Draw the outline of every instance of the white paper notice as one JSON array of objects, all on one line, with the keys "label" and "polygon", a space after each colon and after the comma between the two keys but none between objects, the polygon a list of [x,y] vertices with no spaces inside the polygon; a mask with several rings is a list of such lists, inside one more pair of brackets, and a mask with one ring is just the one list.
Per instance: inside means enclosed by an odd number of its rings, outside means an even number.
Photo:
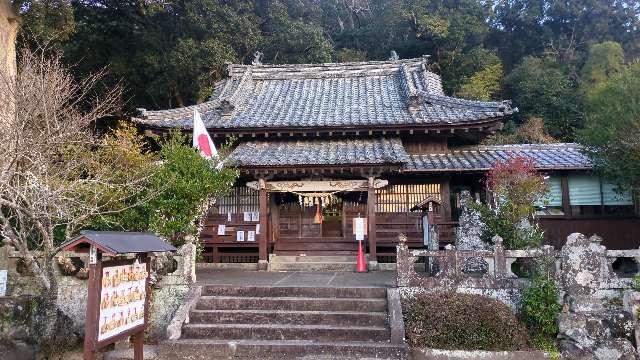
[{"label": "white paper notice", "polygon": [[360,241],[364,240],[365,227],[365,223],[364,218],[356,218],[354,219],[355,229],[355,236],[356,240]]},{"label": "white paper notice", "polygon": [[250,242],[255,242],[255,231],[248,231],[247,234],[247,241]]},{"label": "white paper notice", "polygon": [[0,297],[5,296],[6,294],[6,290],[8,279],[8,270],[0,270]]},{"label": "white paper notice", "polygon": [[259,220],[259,212],[252,212],[251,215],[251,221],[258,222]]},{"label": "white paper notice", "polygon": [[256,234],[260,234],[260,224],[256,224]]},{"label": "white paper notice", "polygon": [[243,214],[244,216],[243,221],[247,222],[251,221],[251,212],[244,212]]},{"label": "white paper notice", "polygon": [[227,215],[227,221],[230,222],[232,221],[232,216],[231,212],[228,212]]},{"label": "white paper notice", "polygon": [[245,240],[244,231],[237,231],[237,241],[240,242],[244,242]]},{"label": "white paper notice", "polygon": [[223,225],[218,225],[218,228],[217,235],[222,236],[224,236],[226,233],[226,225],[222,224]]}]

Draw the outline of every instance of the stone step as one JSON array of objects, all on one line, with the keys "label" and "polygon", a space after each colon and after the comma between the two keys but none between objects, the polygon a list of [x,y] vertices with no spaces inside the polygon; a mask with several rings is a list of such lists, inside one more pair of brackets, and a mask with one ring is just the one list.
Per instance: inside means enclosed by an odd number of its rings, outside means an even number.
[{"label": "stone step", "polygon": [[386,320],[387,314],[384,312],[357,312],[345,311],[337,312],[315,311],[285,311],[279,310],[275,311],[255,310],[195,310],[190,313],[189,318],[191,324],[213,323],[218,324],[284,324],[301,325],[305,324],[326,325],[338,325],[377,326],[386,326]]},{"label": "stone step", "polygon": [[357,252],[356,249],[350,250],[330,250],[332,251],[324,250],[315,250],[303,249],[293,250],[275,249],[275,254],[278,256],[332,256],[340,255],[343,256],[356,256]]},{"label": "stone step", "polygon": [[203,339],[181,339],[170,341],[166,341],[160,344],[160,360],[199,360],[256,359],[267,360],[300,359],[384,359],[403,360],[408,359],[408,350],[405,346],[382,342],[367,341],[355,342],[334,342],[298,340],[240,340],[236,341]]},{"label": "stone step", "polygon": [[315,243],[299,242],[276,242],[275,247],[275,251],[287,250],[322,251],[357,251],[357,243],[354,241],[347,241],[345,242],[331,242],[327,243],[319,242]]},{"label": "stone step", "polygon": [[389,330],[383,326],[350,326],[328,325],[303,325],[281,324],[189,324],[183,327],[183,338],[204,338],[227,339],[278,340],[284,339],[291,340],[351,341],[384,341],[389,339]]},{"label": "stone step", "polygon": [[376,298],[328,298],[306,297],[276,297],[272,298],[266,297],[219,296],[201,296],[196,305],[196,309],[201,310],[249,310],[253,309],[257,310],[261,309],[266,310],[298,310],[321,311],[348,311],[379,312],[387,310],[386,299]]},{"label": "stone step", "polygon": [[284,263],[269,263],[268,268],[269,271],[309,272],[318,271],[334,271],[341,272],[354,271],[356,270],[356,266],[355,262],[313,262],[291,263]]},{"label": "stone step", "polygon": [[271,298],[278,297],[308,297],[331,298],[379,298],[386,299],[386,288],[378,287],[351,287],[347,288],[341,287],[288,287],[258,286],[242,287],[232,286],[204,285],[202,291],[202,296],[236,296],[259,297],[267,297]]},{"label": "stone step", "polygon": [[[329,262],[327,263],[336,262],[355,262],[357,257],[353,255],[337,256],[320,256],[316,255],[302,256],[293,256],[270,254],[269,262],[273,263],[280,262],[284,263],[313,262]],[[368,259],[368,254],[364,256]]]}]

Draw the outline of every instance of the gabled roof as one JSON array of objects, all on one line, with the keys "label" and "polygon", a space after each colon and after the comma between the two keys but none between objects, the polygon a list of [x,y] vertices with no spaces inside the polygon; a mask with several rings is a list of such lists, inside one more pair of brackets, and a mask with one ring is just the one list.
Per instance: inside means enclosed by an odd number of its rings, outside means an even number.
[{"label": "gabled roof", "polygon": [[128,253],[163,252],[172,252],[178,250],[154,234],[150,233],[136,232],[95,231],[84,231],[80,234],[61,245],[66,250],[70,250],[81,244],[89,244],[97,247],[99,251],[112,255]]},{"label": "gabled roof", "polygon": [[410,160],[406,165],[406,171],[417,172],[478,171],[490,170],[496,162],[501,161],[517,156],[525,156],[531,158],[535,163],[537,170],[587,170],[592,168],[589,158],[582,153],[580,145],[573,143],[558,143],[556,144],[532,144],[510,145],[496,145],[478,146],[467,149],[434,154],[418,155],[410,155]]},{"label": "gabled roof", "polygon": [[196,107],[201,113],[206,126],[211,129],[299,129],[319,127],[338,128],[352,127],[423,126],[474,124],[494,121],[517,111],[509,102],[487,102],[458,99],[446,96],[443,92],[440,77],[427,70],[427,57],[414,59],[345,63],[287,65],[230,65],[228,78],[218,84],[211,99],[205,103],[188,107],[157,111],[143,111],[133,121],[147,126],[161,128],[191,128],[193,111]]},{"label": "gabled roof", "polygon": [[400,140],[395,138],[374,138],[372,139],[345,139],[286,141],[253,141],[242,143],[230,154],[229,159],[242,167],[302,166],[312,166],[321,165],[325,166],[354,165],[384,165],[395,164],[401,166],[410,160]]}]

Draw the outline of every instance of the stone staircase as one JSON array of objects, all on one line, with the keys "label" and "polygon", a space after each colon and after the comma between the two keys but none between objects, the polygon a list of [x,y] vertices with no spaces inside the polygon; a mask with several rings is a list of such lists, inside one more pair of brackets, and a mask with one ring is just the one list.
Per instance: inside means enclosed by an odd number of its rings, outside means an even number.
[{"label": "stone staircase", "polygon": [[160,344],[160,359],[167,359],[347,359],[406,359],[408,351],[403,340],[404,332],[402,325],[398,326],[398,311],[399,303],[396,297],[388,295],[385,288],[250,287],[225,287],[204,285],[201,295],[189,312],[189,323],[183,325],[181,337],[176,340],[170,340]]}]

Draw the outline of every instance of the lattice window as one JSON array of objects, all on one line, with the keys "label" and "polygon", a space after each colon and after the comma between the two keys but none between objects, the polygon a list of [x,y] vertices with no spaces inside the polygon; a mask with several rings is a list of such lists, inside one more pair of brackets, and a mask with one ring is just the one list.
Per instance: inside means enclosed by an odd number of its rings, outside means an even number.
[{"label": "lattice window", "polygon": [[214,209],[217,209],[217,214],[225,214],[229,213],[236,214],[246,212],[255,212],[259,211],[259,191],[248,187],[233,187],[227,195],[219,197],[216,201]]},{"label": "lattice window", "polygon": [[377,201],[376,208],[376,212],[408,212],[414,206],[429,196],[441,201],[440,184],[399,184],[395,185],[391,185],[381,189],[376,189]]}]

